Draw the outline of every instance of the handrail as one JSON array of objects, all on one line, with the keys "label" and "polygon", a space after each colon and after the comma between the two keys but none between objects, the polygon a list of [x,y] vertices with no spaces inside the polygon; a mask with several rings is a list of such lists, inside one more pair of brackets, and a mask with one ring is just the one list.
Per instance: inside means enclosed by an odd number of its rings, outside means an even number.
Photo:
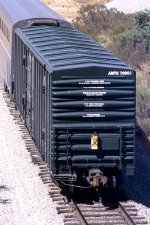
[{"label": "handrail", "polygon": [[68,129],[70,128],[67,128],[67,168],[68,170],[68,165],[69,165],[68,161],[69,149],[69,145],[68,140],[69,142],[68,133],[69,135],[69,130]]},{"label": "handrail", "polygon": [[120,127],[120,170],[122,167],[122,127]]}]

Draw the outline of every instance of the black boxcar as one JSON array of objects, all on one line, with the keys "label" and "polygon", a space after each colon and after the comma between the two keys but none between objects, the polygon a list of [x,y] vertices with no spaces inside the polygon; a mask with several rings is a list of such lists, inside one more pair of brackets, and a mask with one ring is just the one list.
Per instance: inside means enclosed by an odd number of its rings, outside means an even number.
[{"label": "black boxcar", "polygon": [[97,174],[102,174],[114,177],[117,170],[126,170],[127,175],[134,175],[135,141],[135,90],[136,86],[135,75],[135,71],[113,55],[106,49],[102,47],[86,35],[72,28],[59,27],[55,26],[31,26],[33,27],[21,28],[16,29],[15,42],[14,78],[15,88],[14,92],[16,104],[29,131],[43,157],[47,162],[52,172],[53,176],[57,179],[68,179],[75,180],[79,175],[89,180],[93,176]]},{"label": "black boxcar", "polygon": [[0,0],[0,49],[1,53],[0,58],[0,80],[3,84],[5,89],[16,103],[16,105],[25,123],[41,154],[48,164],[55,179],[75,180],[82,177],[86,179],[94,186],[94,183],[98,184],[107,175],[115,184],[118,171],[125,170],[127,175],[134,175],[135,143],[135,90],[136,86],[135,77],[135,71],[113,55],[106,49],[102,47],[86,35],[72,28],[70,24],[56,13],[37,0]]}]

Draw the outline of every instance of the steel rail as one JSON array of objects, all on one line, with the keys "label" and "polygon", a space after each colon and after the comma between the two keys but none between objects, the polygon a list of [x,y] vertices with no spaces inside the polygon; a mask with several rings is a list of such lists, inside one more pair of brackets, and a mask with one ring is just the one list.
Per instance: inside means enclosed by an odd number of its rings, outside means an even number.
[{"label": "steel rail", "polygon": [[118,209],[121,214],[124,218],[126,222],[130,225],[136,225],[136,223],[132,220],[131,216],[127,213],[125,209],[121,204],[122,203],[118,203],[119,209]]},{"label": "steel rail", "polygon": [[81,211],[73,199],[71,199],[71,204],[72,206],[75,210],[75,212],[79,220],[82,225],[88,225],[88,223],[84,217]]},{"label": "steel rail", "polygon": [[[86,225],[90,224],[88,222],[83,215],[80,209],[74,200],[72,198],[70,199],[71,203],[70,201],[72,207],[75,209],[76,216],[77,216],[79,220],[82,225]],[[127,212],[125,208],[124,208],[120,202],[118,204],[119,209],[118,207],[118,210],[119,212],[124,219],[127,223],[129,225],[136,225],[136,224],[131,217]]]}]

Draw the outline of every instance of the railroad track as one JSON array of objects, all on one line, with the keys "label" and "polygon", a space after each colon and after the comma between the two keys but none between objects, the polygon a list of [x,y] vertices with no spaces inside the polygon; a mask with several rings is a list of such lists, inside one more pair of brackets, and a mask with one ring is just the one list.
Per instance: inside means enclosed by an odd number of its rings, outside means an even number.
[{"label": "railroad track", "polygon": [[51,172],[46,163],[42,158],[36,146],[22,120],[21,120],[19,112],[15,110],[15,103],[11,102],[9,98],[6,93],[3,93],[3,96],[9,108],[11,114],[16,123],[19,127],[22,137],[26,144],[26,147],[31,157],[33,163],[38,165],[40,171],[39,174],[44,184],[48,186],[49,194],[53,201],[57,203],[57,209],[58,213],[64,213],[64,225],[100,225],[115,225],[141,225],[148,224],[144,217],[138,216],[137,211],[134,205],[133,205],[128,202],[118,203],[118,206],[114,208],[112,207],[106,207],[100,202],[96,202],[92,204],[77,204],[72,198],[68,199],[66,196],[62,195],[61,190],[57,183],[51,178]]},{"label": "railroad track", "polygon": [[119,208],[113,209],[108,209],[100,203],[94,203],[93,205],[81,204],[77,204],[72,200],[70,204],[74,212],[78,218],[78,221],[76,218],[72,213],[65,218],[65,225],[115,225],[141,225],[148,224],[144,217],[142,217],[138,216],[137,211],[134,206],[129,203],[124,204],[119,202],[118,207]]}]

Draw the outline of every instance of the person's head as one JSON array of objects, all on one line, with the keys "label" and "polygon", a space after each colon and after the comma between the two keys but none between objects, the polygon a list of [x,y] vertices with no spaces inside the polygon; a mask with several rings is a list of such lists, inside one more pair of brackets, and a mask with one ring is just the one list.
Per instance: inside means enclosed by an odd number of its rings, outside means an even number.
[{"label": "person's head", "polygon": [[93,135],[97,136],[98,134],[96,130],[95,132],[94,130]]}]

